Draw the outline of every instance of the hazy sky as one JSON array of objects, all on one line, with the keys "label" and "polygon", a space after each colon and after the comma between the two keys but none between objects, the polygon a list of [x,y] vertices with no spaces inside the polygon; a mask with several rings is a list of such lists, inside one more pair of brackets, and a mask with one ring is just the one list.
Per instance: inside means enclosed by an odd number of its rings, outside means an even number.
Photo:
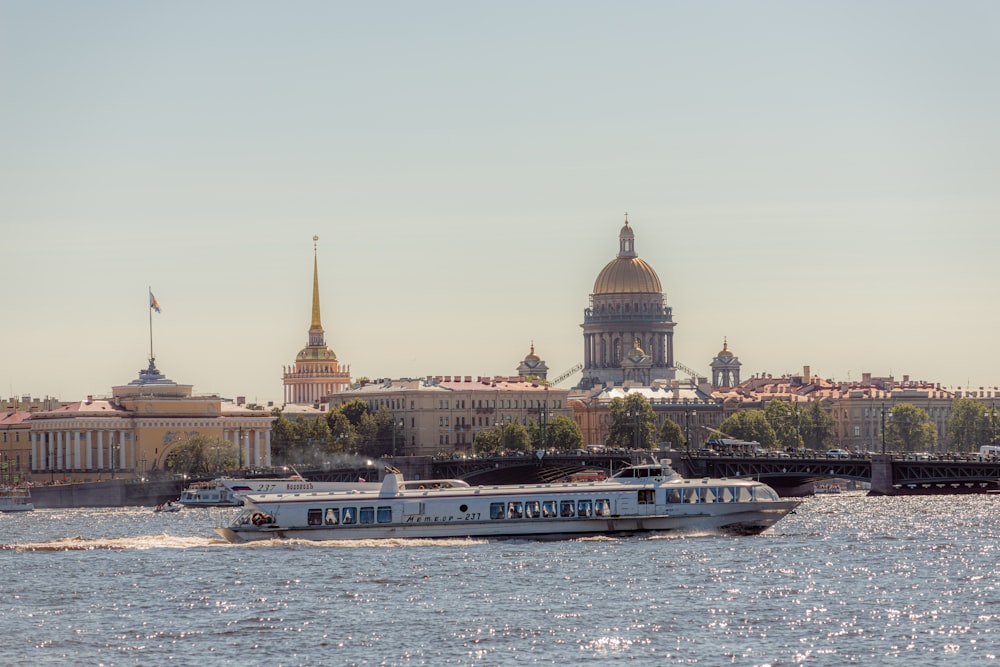
[{"label": "hazy sky", "polygon": [[635,231],[637,253],[657,271],[674,312],[676,360],[706,374],[725,337],[743,363],[743,376],[802,372],[847,381],[867,372],[971,387],[1000,385],[996,289],[1000,275],[1000,2],[978,2],[667,2],[17,2],[0,2],[0,394],[79,399],[134,380],[150,354],[147,285],[163,307],[152,319],[156,364],[168,377],[202,392],[281,402],[283,368],[308,341],[314,235],[318,235],[322,317],[328,343],[355,377],[513,374],[533,342],[555,376],[583,359],[582,318],[597,274],[616,254],[625,210]]}]

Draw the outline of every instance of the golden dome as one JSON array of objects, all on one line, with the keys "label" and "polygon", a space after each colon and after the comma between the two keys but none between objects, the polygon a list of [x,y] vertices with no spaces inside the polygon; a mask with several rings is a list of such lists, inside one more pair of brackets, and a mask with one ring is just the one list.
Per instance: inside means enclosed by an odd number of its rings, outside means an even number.
[{"label": "golden dome", "polygon": [[731,357],[735,357],[735,354],[728,348],[728,344],[727,339],[724,339],[724,345],[722,350],[718,353],[717,357],[720,358]]},{"label": "golden dome", "polygon": [[662,293],[661,283],[655,271],[643,260],[637,257],[619,257],[607,264],[595,280],[593,294],[648,293]]},{"label": "golden dome", "polygon": [[637,256],[634,245],[634,234],[630,226],[626,214],[626,221],[619,234],[620,249],[618,255],[602,269],[595,282],[593,294],[662,293],[662,287],[656,272],[644,261]]}]

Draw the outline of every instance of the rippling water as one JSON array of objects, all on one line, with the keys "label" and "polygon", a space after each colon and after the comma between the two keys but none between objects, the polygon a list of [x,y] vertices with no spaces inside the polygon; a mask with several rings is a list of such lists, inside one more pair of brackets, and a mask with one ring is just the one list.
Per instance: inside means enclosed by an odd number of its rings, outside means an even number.
[{"label": "rippling water", "polygon": [[32,513],[0,515],[2,586],[0,653],[5,664],[175,665],[604,665],[618,661],[639,665],[842,665],[846,663],[914,666],[995,662],[1000,651],[999,534],[1000,496],[873,498],[848,494],[811,499],[767,533],[756,537],[683,536],[559,541],[397,541],[356,544],[281,542],[232,546],[213,537],[219,510],[189,509],[170,515],[139,509],[36,510]]}]

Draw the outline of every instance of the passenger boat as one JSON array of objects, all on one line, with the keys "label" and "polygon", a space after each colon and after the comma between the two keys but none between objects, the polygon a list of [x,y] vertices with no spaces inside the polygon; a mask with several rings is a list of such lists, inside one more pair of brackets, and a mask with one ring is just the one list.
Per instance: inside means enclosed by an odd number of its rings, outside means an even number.
[{"label": "passenger boat", "polygon": [[771,487],[756,481],[737,479],[683,479],[666,462],[627,467],[608,479],[589,482],[471,487],[466,481],[456,479],[407,481],[397,469],[389,467],[377,491],[350,491],[327,493],[247,494],[243,511],[214,531],[230,542],[291,538],[314,540],[351,540],[393,538],[503,537],[550,538],[663,531],[703,531],[754,535],[767,529],[798,506],[801,500],[781,499]]},{"label": "passenger boat", "polygon": [[26,486],[0,486],[0,512],[34,511],[34,507],[30,501],[30,489]]},{"label": "passenger boat", "polygon": [[367,482],[363,480],[355,482],[331,482],[309,481],[297,475],[292,477],[274,478],[220,478],[215,481],[226,487],[234,494],[240,497],[250,494],[294,493],[313,492],[326,492],[360,490],[377,490],[381,488],[380,484]]},{"label": "passenger boat", "polygon": [[196,483],[183,490],[178,501],[180,505],[188,507],[237,507],[243,505],[243,499],[223,485],[214,481]]}]

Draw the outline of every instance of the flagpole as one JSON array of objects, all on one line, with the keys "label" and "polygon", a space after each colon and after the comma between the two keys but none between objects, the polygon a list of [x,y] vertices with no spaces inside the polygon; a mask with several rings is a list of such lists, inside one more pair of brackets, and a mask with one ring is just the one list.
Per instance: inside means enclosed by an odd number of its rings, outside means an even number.
[{"label": "flagpole", "polygon": [[[152,303],[151,300],[148,308],[149,314],[149,323],[150,345],[150,360],[151,364],[154,362],[153,349],[152,322],[152,314],[153,310]],[[148,286],[148,295],[150,300],[152,299],[151,286]]]}]

